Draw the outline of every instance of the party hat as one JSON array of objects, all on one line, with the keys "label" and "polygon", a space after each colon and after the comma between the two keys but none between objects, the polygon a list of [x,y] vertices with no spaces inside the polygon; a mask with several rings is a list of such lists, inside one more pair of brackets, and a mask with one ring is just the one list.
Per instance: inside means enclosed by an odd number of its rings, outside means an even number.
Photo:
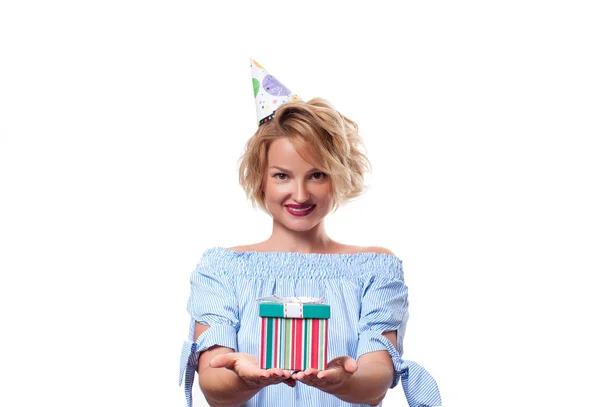
[{"label": "party hat", "polygon": [[251,58],[251,70],[257,116],[259,127],[264,124],[272,120],[276,109],[283,104],[290,101],[297,101],[301,100],[297,95],[293,93],[284,85],[280,82],[272,75],[267,72],[262,66]]}]

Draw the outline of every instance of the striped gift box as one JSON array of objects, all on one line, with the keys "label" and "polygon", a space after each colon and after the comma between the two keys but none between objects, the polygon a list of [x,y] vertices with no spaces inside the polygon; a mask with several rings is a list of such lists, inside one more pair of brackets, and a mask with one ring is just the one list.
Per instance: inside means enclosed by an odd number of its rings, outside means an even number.
[{"label": "striped gift box", "polygon": [[290,370],[304,370],[308,368],[313,368],[324,371],[327,362],[328,320],[330,316],[330,307],[326,304],[274,303],[260,303],[259,314],[261,318],[261,337],[259,357],[260,367],[264,369],[275,368]]}]

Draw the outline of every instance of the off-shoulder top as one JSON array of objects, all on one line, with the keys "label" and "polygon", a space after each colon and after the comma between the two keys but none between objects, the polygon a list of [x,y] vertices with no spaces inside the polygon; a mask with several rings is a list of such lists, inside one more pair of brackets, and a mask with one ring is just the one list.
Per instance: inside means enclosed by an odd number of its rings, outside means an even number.
[{"label": "off-shoulder top", "polygon": [[[401,261],[397,256],[383,253],[324,254],[318,253],[235,251],[221,247],[211,247],[204,252],[191,276],[191,289],[187,309],[191,317],[187,339],[184,343],[180,363],[180,385],[185,377],[185,391],[188,407],[192,407],[192,387],[201,352],[215,345],[231,348],[235,351],[259,355],[260,321],[257,299],[275,294],[282,297],[324,297],[324,303],[329,304],[331,311],[328,332],[328,360],[344,355],[357,359],[365,353],[384,350],[389,352],[394,368],[393,388],[401,382],[410,407],[442,406],[437,384],[431,375],[420,365],[412,361],[402,359],[404,338],[408,316],[408,294]],[[335,407],[368,406],[346,402],[316,388],[298,382],[294,388],[282,383],[265,387],[246,403],[244,407],[285,406],[322,406]],[[194,341],[195,321],[211,326]],[[397,330],[397,349],[382,333]]]}]

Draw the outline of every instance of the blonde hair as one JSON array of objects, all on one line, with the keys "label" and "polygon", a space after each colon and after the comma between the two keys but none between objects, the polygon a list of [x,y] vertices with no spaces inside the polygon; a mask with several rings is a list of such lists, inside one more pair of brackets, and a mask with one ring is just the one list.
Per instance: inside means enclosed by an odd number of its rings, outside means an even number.
[{"label": "blonde hair", "polygon": [[302,158],[327,174],[331,178],[333,195],[333,212],[345,203],[359,196],[367,188],[364,184],[364,173],[371,170],[371,163],[361,149],[366,151],[359,135],[357,124],[340,113],[324,98],[313,98],[307,102],[299,101],[285,103],[276,110],[272,121],[262,125],[246,143],[245,151],[240,158],[239,181],[253,207],[259,207],[268,213],[262,191],[262,184],[267,166],[268,150],[271,143],[278,138],[287,137]]}]

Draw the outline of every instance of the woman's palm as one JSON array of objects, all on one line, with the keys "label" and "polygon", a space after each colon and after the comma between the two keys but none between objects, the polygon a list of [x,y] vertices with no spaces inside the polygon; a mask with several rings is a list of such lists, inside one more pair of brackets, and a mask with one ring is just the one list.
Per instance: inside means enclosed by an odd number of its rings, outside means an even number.
[{"label": "woman's palm", "polygon": [[297,382],[291,378],[291,373],[277,368],[265,369],[260,369],[258,359],[252,354],[232,352],[218,355],[211,360],[210,366],[214,368],[226,368],[234,372],[252,388],[262,388],[269,385],[278,384],[283,382],[293,388]]}]

